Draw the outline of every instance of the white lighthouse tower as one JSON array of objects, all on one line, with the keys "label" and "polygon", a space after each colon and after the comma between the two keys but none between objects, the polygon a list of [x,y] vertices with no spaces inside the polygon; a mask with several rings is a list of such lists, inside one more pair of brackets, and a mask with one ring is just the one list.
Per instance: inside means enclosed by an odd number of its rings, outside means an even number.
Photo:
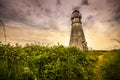
[{"label": "white lighthouse tower", "polygon": [[82,17],[79,11],[78,10],[74,10],[76,11],[73,11],[71,18],[72,23],[71,26],[72,26],[71,31],[70,41],[69,46],[73,46],[79,48],[81,50],[88,50],[87,43],[85,39],[84,32],[83,32],[81,19]]}]

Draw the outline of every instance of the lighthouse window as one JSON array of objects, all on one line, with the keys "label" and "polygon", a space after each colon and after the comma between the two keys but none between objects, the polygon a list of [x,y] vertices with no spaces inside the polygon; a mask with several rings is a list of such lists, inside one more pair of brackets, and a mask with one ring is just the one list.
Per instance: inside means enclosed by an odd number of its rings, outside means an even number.
[{"label": "lighthouse window", "polygon": [[79,18],[74,18],[73,22],[79,22]]}]

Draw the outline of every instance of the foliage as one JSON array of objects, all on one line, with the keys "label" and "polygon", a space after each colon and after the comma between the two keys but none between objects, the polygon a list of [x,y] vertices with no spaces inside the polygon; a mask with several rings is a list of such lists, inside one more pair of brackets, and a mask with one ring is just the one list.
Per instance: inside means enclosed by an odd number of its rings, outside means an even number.
[{"label": "foliage", "polygon": [[[98,58],[99,56],[103,55],[102,52],[99,51],[89,51],[89,52],[87,52],[87,56],[89,58],[89,65],[87,66],[88,73],[89,75],[88,76],[89,77],[89,80],[100,80],[100,79],[98,79],[100,75],[99,74],[101,73],[98,70],[99,70],[98,67],[100,62],[99,62],[99,58]],[[103,80],[101,79],[101,80]]]},{"label": "foliage", "polygon": [[120,50],[112,50],[114,51],[110,51],[104,54],[104,63],[101,67],[103,75],[104,80],[120,80]]},{"label": "foliage", "polygon": [[49,47],[47,46],[31,45],[27,44],[27,45],[23,47],[17,44],[15,45],[17,46],[13,46],[9,44],[5,45],[6,44],[0,44],[0,80],[88,80],[88,75],[87,66],[89,63],[89,62],[86,56],[86,53],[77,49],[73,47],[65,47],[61,45]]}]

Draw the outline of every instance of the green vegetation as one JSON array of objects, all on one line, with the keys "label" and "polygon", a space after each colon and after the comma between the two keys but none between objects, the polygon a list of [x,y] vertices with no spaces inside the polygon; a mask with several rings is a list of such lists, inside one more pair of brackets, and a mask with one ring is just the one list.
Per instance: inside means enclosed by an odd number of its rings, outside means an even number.
[{"label": "green vegetation", "polygon": [[104,79],[105,80],[120,80],[120,50],[115,50],[108,52],[104,54],[104,57],[103,62],[104,62],[102,66],[101,67],[102,71],[102,75]]},{"label": "green vegetation", "polygon": [[120,50],[106,51],[90,51],[86,52],[82,51],[79,50],[74,47],[65,47],[61,45],[49,47],[49,46],[30,45],[28,43],[27,45],[23,47],[17,44],[15,45],[17,46],[13,46],[9,44],[5,45],[6,44],[0,44],[0,80],[120,80],[120,62]]},{"label": "green vegetation", "polygon": [[120,72],[120,50],[112,50],[110,51],[89,51],[87,55],[89,59],[90,65],[89,63],[88,69],[90,73],[91,71],[91,74],[89,74],[90,80],[120,80],[120,74],[119,76]]},{"label": "green vegetation", "polygon": [[63,46],[62,45],[50,47],[45,46],[33,45],[26,45],[25,47],[21,47],[21,46],[17,44],[15,47],[10,45],[11,44],[6,45],[0,44],[0,80],[87,80],[88,78],[87,70],[86,68],[89,63],[88,59],[86,57],[86,53],[79,50],[73,47],[66,47],[66,48]]}]

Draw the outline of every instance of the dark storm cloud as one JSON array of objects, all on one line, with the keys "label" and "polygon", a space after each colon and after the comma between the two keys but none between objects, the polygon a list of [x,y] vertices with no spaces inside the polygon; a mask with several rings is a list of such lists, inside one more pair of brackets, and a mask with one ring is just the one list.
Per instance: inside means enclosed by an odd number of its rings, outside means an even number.
[{"label": "dark storm cloud", "polygon": [[2,19],[0,19],[0,27],[4,26],[3,25]]},{"label": "dark storm cloud", "polygon": [[80,0],[79,4],[71,9],[74,10],[80,10],[83,5],[89,5],[89,4],[88,0]]},{"label": "dark storm cloud", "polygon": [[51,14],[52,13],[51,9],[45,8],[47,9],[44,9],[45,12],[48,17],[51,17],[50,13]]},{"label": "dark storm cloud", "polygon": [[82,3],[80,4],[85,5],[89,5],[88,0],[82,0]]},{"label": "dark storm cloud", "polygon": [[36,0],[34,1],[32,0],[35,5],[39,7],[41,7],[43,3],[44,0]]},{"label": "dark storm cloud", "polygon": [[[13,2],[15,4],[11,4],[11,2],[7,0],[6,1],[2,1],[2,0],[0,2],[3,6],[4,4],[4,7],[0,7],[0,17],[3,18],[15,21],[24,21],[25,19],[25,14],[24,16],[25,11],[22,11],[22,9],[18,7],[18,5],[17,4]],[[22,8],[24,9],[26,7],[23,6]],[[16,9],[15,7],[16,5]]]},{"label": "dark storm cloud", "polygon": [[94,17],[91,15],[86,18],[89,20],[90,20]]},{"label": "dark storm cloud", "polygon": [[[49,23],[45,25],[44,22],[36,22],[38,21],[37,19],[43,20],[44,19],[46,21],[51,21],[47,19],[52,16],[51,15],[52,12],[50,8],[49,10],[49,5],[47,5],[48,7],[46,7],[45,2],[46,4],[46,0],[28,0],[30,1],[26,0],[18,0],[20,1],[16,0],[11,0],[13,1],[5,0],[0,0],[0,18],[7,19],[9,22],[9,20],[11,21],[20,22],[26,24],[30,26],[39,27],[42,29],[50,28],[54,28],[54,27],[56,24],[53,25],[53,23],[51,27],[48,27],[48,25]],[[62,3],[58,0],[57,3],[57,4],[61,4]]]},{"label": "dark storm cloud", "polygon": [[113,21],[118,21],[116,22],[120,23],[120,14],[115,16],[114,15]]},{"label": "dark storm cloud", "polygon": [[0,7],[4,8],[5,7],[3,3],[0,3]]},{"label": "dark storm cloud", "polygon": [[74,6],[72,10],[75,11],[73,10],[78,10],[82,7],[79,6],[76,6],[75,8]]},{"label": "dark storm cloud", "polygon": [[107,0],[107,1],[111,7],[111,11],[113,12],[112,19],[109,21],[115,21],[120,22],[120,0]]},{"label": "dark storm cloud", "polygon": [[[60,42],[56,40],[58,39],[63,42],[64,42],[63,39],[67,38],[67,42],[69,42],[69,35],[71,27],[71,22],[70,20],[72,11],[77,9],[78,10],[81,12],[82,16],[82,26],[85,32],[86,40],[88,40],[88,45],[94,47],[92,48],[97,48],[100,44],[101,45],[102,49],[103,47],[106,48],[101,44],[105,44],[109,47],[108,43],[111,44],[113,43],[108,40],[112,38],[119,39],[115,37],[117,35],[119,30],[120,30],[119,26],[120,10],[120,5],[119,7],[120,1],[118,0],[0,0],[0,18],[2,18],[3,22],[5,22],[7,26],[7,32],[9,32],[9,34],[8,36],[12,37],[17,43],[17,38],[22,37],[20,38],[22,39],[26,38],[26,40],[31,40],[33,39],[38,40],[45,41],[46,37],[48,37],[46,41],[53,40],[53,42]],[[97,39],[98,36],[100,36],[100,39]],[[62,36],[57,36],[57,35],[61,35]],[[98,46],[96,46],[97,43],[98,45]],[[7,19],[8,21],[8,22],[6,21]],[[115,25],[110,25],[113,24]],[[21,33],[22,31],[22,35]],[[109,38],[108,36],[109,34]],[[53,37],[54,35],[54,39]]]},{"label": "dark storm cloud", "polygon": [[[20,22],[35,26],[36,25],[35,21],[38,21],[34,18],[36,17],[40,19],[47,20],[45,21],[55,20],[55,15],[57,18],[65,16],[66,14],[70,14],[73,10],[81,10],[82,7],[84,7],[84,5],[89,5],[88,8],[90,8],[90,6],[92,6],[93,8],[93,9],[97,9],[96,12],[101,12],[105,10],[103,8],[99,9],[100,5],[98,5],[94,7],[94,5],[95,4],[91,5],[88,4],[90,3],[94,3],[95,2],[95,0],[91,1],[93,0],[70,0],[72,1],[54,0],[50,1],[46,0],[28,0],[30,1],[26,0],[11,0],[13,1],[7,0],[0,0],[0,17],[3,18],[11,20]],[[120,5],[119,7],[120,1],[118,0],[107,0],[110,5],[111,11],[108,11],[113,13],[115,13],[110,16],[112,18],[108,19],[108,23],[110,20],[111,22],[117,20],[115,21],[119,21],[120,19]],[[85,12],[88,14],[90,14],[86,17],[88,21],[90,19],[92,18],[89,16],[92,14]],[[37,25],[41,25],[42,23],[44,26],[41,27],[47,27],[41,22],[41,24],[39,21],[39,24],[37,22]],[[100,15],[104,14],[108,14],[106,13],[100,13]],[[94,15],[93,13],[93,17],[97,17]],[[56,23],[53,24],[57,25]],[[91,9],[91,10],[89,12],[93,10]],[[98,2],[97,0],[96,2]],[[67,5],[66,3],[67,1]],[[59,6],[59,10],[58,8]],[[61,12],[60,10],[61,8]],[[42,26],[38,26],[40,27]],[[45,18],[46,17],[48,18]],[[52,26],[51,27],[52,29]]]},{"label": "dark storm cloud", "polygon": [[62,5],[61,0],[57,0],[56,4],[59,5],[61,5],[61,3]]}]

